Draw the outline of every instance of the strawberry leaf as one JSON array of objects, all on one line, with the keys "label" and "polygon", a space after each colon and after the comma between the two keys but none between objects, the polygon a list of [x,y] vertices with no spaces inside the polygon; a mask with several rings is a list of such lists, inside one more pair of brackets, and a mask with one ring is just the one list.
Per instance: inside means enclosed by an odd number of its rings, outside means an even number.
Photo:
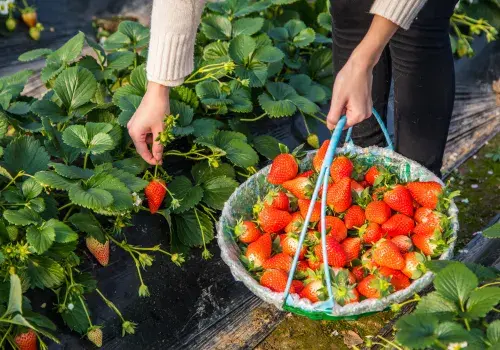
[{"label": "strawberry leaf", "polygon": [[[169,183],[168,188],[175,198],[180,201],[179,207],[175,208],[172,212],[179,214],[191,209],[200,202],[203,197],[203,188],[196,185],[194,187],[190,180],[185,176],[177,176]],[[170,205],[172,200],[171,196],[168,196],[167,205]]]},{"label": "strawberry leaf", "polygon": [[[66,325],[72,330],[81,334],[85,334],[90,326],[84,307],[81,305],[84,303],[83,298],[79,298],[76,294],[70,293],[69,295],[72,299],[73,309],[69,310],[68,308],[64,309],[61,315]],[[86,307],[88,311],[88,306],[86,306]]]},{"label": "strawberry leaf", "polygon": [[493,321],[495,322],[490,323],[487,329],[486,334],[488,339],[492,346],[493,347],[500,345],[500,320]]},{"label": "strawberry leaf", "polygon": [[54,52],[50,49],[44,48],[39,48],[41,49],[36,49],[28,51],[22,54],[18,57],[18,60],[22,62],[27,62],[35,60],[46,56]]},{"label": "strawberry leaf", "polygon": [[500,222],[498,222],[493,225],[489,227],[482,232],[483,236],[489,238],[500,238]]},{"label": "strawberry leaf", "polygon": [[452,316],[458,313],[457,305],[451,301],[445,298],[439,293],[434,291],[422,297],[421,301],[417,304],[416,308],[415,313],[422,314],[433,314],[450,315]]},{"label": "strawberry leaf", "polygon": [[22,136],[12,141],[6,148],[4,156],[4,165],[10,174],[16,174],[20,171],[23,171],[28,174],[33,174],[38,171],[47,169],[50,159],[44,147],[41,146],[38,140],[31,136]]},{"label": "strawberry leaf", "polygon": [[35,178],[41,185],[60,190],[64,190],[68,191],[75,183],[59,175],[52,171],[38,171],[34,176]]},{"label": "strawberry leaf", "polygon": [[213,40],[225,40],[229,39],[231,35],[232,27],[231,23],[228,18],[222,16],[216,15],[210,15],[202,19],[201,26],[201,30],[206,37]]},{"label": "strawberry leaf", "polygon": [[102,243],[106,242],[106,238],[103,232],[99,223],[93,214],[89,212],[81,212],[72,215],[69,219],[69,222],[74,226],[80,231],[88,234]]},{"label": "strawberry leaf", "polygon": [[8,306],[5,315],[9,315],[17,312],[22,313],[22,291],[21,282],[18,275],[14,274],[10,274],[10,289],[9,293]]},{"label": "strawberry leaf", "polygon": [[411,314],[404,316],[396,322],[396,327],[398,331],[396,335],[396,340],[404,346],[410,346],[414,348],[426,348],[431,346],[434,342],[436,338],[434,333],[438,325],[438,318],[432,315]]},{"label": "strawberry leaf", "polygon": [[113,203],[113,197],[110,192],[99,188],[93,188],[93,187],[86,189],[82,188],[81,184],[77,183],[72,185],[69,191],[69,199],[75,204],[81,206],[85,208],[97,210],[98,209],[104,209]]},{"label": "strawberry leaf", "polygon": [[487,287],[472,291],[468,300],[466,304],[466,312],[464,317],[472,320],[481,318],[486,316],[500,301],[500,288],[494,287]]},{"label": "strawberry leaf", "polygon": [[270,160],[274,159],[278,155],[280,154],[279,141],[275,138],[271,136],[267,135],[256,136],[252,141],[252,143],[255,149],[262,155]]},{"label": "strawberry leaf", "polygon": [[43,256],[30,255],[27,266],[27,274],[29,278],[30,284],[32,288],[38,287],[39,288],[54,288],[59,286],[64,280],[65,275],[64,270],[58,263],[51,259]]},{"label": "strawberry leaf", "polygon": [[41,220],[38,214],[34,210],[27,208],[23,208],[18,210],[5,210],[3,214],[4,218],[10,223],[14,225],[25,226],[33,224],[38,224]]},{"label": "strawberry leaf", "polygon": [[54,91],[61,100],[63,104],[70,113],[80,107],[89,102],[96,92],[97,86],[96,80],[90,71],[81,67],[72,67],[64,70],[57,78],[54,85]]},{"label": "strawberry leaf", "polygon": [[84,169],[76,166],[70,165],[70,166],[60,163],[49,163],[50,166],[54,168],[55,172],[60,175],[70,179],[88,179],[94,174],[92,170],[88,169]]},{"label": "strawberry leaf", "polygon": [[48,250],[54,241],[55,237],[55,232],[54,228],[49,226],[47,227],[43,225],[41,227],[29,226],[26,230],[26,237],[27,241],[34,249],[38,254],[42,254]]},{"label": "strawberry leaf", "polygon": [[465,266],[457,262],[458,263],[451,264],[442,270],[436,277],[434,281],[434,287],[442,296],[454,302],[458,302],[463,305],[471,293],[478,285],[478,280],[475,274]]},{"label": "strawberry leaf", "polygon": [[21,189],[24,196],[27,200],[30,200],[36,197],[41,193],[43,188],[42,187],[36,179],[32,178],[29,178],[23,182]]},{"label": "strawberry leaf", "polygon": [[257,18],[243,18],[238,20],[234,22],[232,30],[234,38],[241,34],[246,35],[252,35],[258,32],[262,27],[264,22],[264,18],[255,17]]},{"label": "strawberry leaf", "polygon": [[331,31],[332,29],[332,18],[330,14],[331,13],[325,12],[318,14],[317,20],[318,24],[324,29],[328,31]]},{"label": "strawberry leaf", "polygon": [[78,234],[72,230],[69,226],[62,222],[55,219],[51,219],[44,224],[44,228],[52,228],[55,233],[54,241],[60,243],[66,243],[78,240]]},{"label": "strawberry leaf", "polygon": [[209,206],[215,209],[222,210],[224,204],[230,196],[238,186],[238,182],[228,177],[224,176],[220,176],[209,179],[203,185],[203,201]]},{"label": "strawberry leaf", "polygon": [[455,343],[469,340],[470,336],[467,331],[463,327],[463,326],[455,322],[449,322],[444,322],[439,324],[436,328],[435,333],[438,341],[445,344],[451,343]]},{"label": "strawberry leaf", "polygon": [[216,168],[210,167],[207,162],[198,162],[191,168],[191,174],[198,185],[220,176],[224,176],[234,180],[235,176],[235,172],[234,168],[230,165],[226,163],[222,163]]},{"label": "strawberry leaf", "polygon": [[123,170],[115,168],[113,168],[108,171],[112,176],[120,180],[129,190],[134,192],[138,192],[145,188],[148,183],[147,181],[141,178],[137,177],[133,174]]},{"label": "strawberry leaf", "polygon": [[211,241],[214,237],[214,231],[213,224],[209,216],[197,210],[195,214],[196,209],[192,209],[180,215],[174,215],[172,216],[176,232],[180,241],[185,245],[191,247],[202,246],[204,242],[207,243]]}]

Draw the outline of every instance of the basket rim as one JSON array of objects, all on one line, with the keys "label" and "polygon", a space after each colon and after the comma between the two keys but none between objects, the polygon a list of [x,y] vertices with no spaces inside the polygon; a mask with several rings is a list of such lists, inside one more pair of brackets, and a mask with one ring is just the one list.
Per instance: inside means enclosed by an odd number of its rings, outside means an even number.
[{"label": "basket rim", "polygon": [[[223,225],[230,210],[231,204],[237,197],[236,190],[225,203],[220,217],[217,223],[217,241],[221,251],[221,258],[228,266],[235,279],[244,283],[246,287],[262,300],[272,303],[279,309],[283,310],[284,293],[272,291],[266,287],[261,286],[248,272],[239,259],[232,258],[229,249],[233,248],[227,244],[224,235],[224,229]],[[369,306],[370,311],[382,311],[399,300],[407,299],[427,286],[432,282],[434,275],[430,270],[418,279],[412,281],[411,285],[405,289],[393,293],[386,297],[379,299],[366,299],[360,302],[341,306],[335,303],[331,313],[326,314],[333,316],[352,316],[360,313],[357,309],[365,309]],[[382,152],[390,158],[419,166],[424,172],[429,181],[435,181],[444,186],[444,182],[429,170],[418,163],[396,152],[376,146],[363,148],[350,144],[336,149],[336,154],[357,153],[372,153]],[[448,260],[452,257],[458,230],[458,209],[452,199],[448,212],[453,228],[451,236],[451,242],[447,250],[434,260]],[[301,299],[295,294],[290,294],[291,301],[290,305],[301,309],[306,312],[317,314],[325,302],[312,303],[308,300]],[[248,186],[256,177],[268,172],[270,168],[269,164],[250,177],[238,187]],[[307,152],[309,156],[315,154],[317,150]],[[231,240],[236,243],[232,235]]]}]

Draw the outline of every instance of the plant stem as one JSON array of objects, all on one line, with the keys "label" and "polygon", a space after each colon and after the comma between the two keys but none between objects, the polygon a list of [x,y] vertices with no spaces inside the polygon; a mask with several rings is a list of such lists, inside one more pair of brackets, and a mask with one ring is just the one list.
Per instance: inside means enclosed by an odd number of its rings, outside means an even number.
[{"label": "plant stem", "polygon": [[20,171],[16,176],[11,179],[11,180],[0,192],[2,192],[6,189],[12,184],[16,181],[16,179],[24,174],[24,171]]},{"label": "plant stem", "polygon": [[485,284],[478,288],[481,289],[485,287],[495,285],[500,285],[500,281],[496,281],[498,282],[493,282]]},{"label": "plant stem", "polygon": [[67,221],[68,218],[72,211],[73,211],[74,207],[73,205],[67,212],[64,218],[63,217],[63,222]]},{"label": "plant stem", "polygon": [[93,325],[89,314],[86,306],[81,296],[78,297],[80,301],[85,312],[87,318],[89,322],[90,327],[94,326]]},{"label": "plant stem", "polygon": [[0,348],[3,348],[3,344],[5,340],[10,332],[12,328],[12,324],[10,324],[9,327],[2,338],[0,342]]},{"label": "plant stem", "polygon": [[59,208],[58,210],[61,211],[66,208],[73,205],[74,204],[70,202],[66,204]]},{"label": "plant stem", "polygon": [[123,323],[125,320],[123,317],[123,316],[117,307],[111,301],[106,298],[98,288],[96,288],[96,291],[109,308],[110,308],[119,316]]},{"label": "plant stem", "polygon": [[434,341],[436,345],[442,349],[447,349],[446,345],[445,345],[441,342],[439,340],[435,339],[435,341]]},{"label": "plant stem", "polygon": [[203,228],[199,219],[198,213],[196,208],[195,206],[194,211],[195,215],[200,229],[203,243],[204,250],[201,256],[207,260],[209,259],[211,255],[207,249],[205,240]]},{"label": "plant stem", "polygon": [[88,156],[88,151],[86,154],[85,152],[84,160],[83,169],[86,169]]},{"label": "plant stem", "polygon": [[325,125],[327,124],[326,121],[312,114],[309,114],[310,117],[312,117]]},{"label": "plant stem", "polygon": [[391,345],[398,350],[403,350],[403,348],[399,346],[395,343],[379,335],[377,336],[382,340],[386,342],[390,345]]},{"label": "plant stem", "polygon": [[312,134],[310,132],[310,130],[307,123],[305,116],[302,112],[301,110],[300,112],[302,116],[305,127],[308,135]]},{"label": "plant stem", "polygon": [[469,332],[471,330],[470,327],[468,320],[469,319],[464,319],[464,323],[466,327],[466,328]]},{"label": "plant stem", "polygon": [[255,121],[259,120],[263,118],[267,115],[267,113],[263,113],[263,114],[257,117],[253,118],[244,118],[240,119],[240,121],[249,122]]}]

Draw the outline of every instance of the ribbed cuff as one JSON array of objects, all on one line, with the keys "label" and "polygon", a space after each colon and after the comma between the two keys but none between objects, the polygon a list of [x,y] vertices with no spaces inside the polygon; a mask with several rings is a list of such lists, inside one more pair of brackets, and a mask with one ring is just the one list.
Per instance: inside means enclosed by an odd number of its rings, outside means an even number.
[{"label": "ribbed cuff", "polygon": [[391,21],[407,31],[410,26],[427,0],[375,0],[371,8],[370,13],[379,15]]},{"label": "ribbed cuff", "polygon": [[182,34],[160,33],[151,33],[150,44],[148,54],[147,70],[148,80],[153,81],[166,86],[176,86],[182,84],[184,77],[188,75],[194,68],[193,56],[194,46],[194,39],[191,33],[187,34]]}]

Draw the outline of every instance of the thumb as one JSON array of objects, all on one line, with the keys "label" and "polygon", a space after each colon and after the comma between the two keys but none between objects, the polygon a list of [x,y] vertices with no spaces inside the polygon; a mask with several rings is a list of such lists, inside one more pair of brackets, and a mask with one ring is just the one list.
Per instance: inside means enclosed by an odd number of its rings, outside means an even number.
[{"label": "thumb", "polygon": [[159,138],[160,134],[164,129],[164,127],[163,123],[158,123],[158,125],[155,125],[152,129],[153,138],[152,154],[154,158],[158,163],[162,163],[163,152],[163,148],[164,148]]}]

